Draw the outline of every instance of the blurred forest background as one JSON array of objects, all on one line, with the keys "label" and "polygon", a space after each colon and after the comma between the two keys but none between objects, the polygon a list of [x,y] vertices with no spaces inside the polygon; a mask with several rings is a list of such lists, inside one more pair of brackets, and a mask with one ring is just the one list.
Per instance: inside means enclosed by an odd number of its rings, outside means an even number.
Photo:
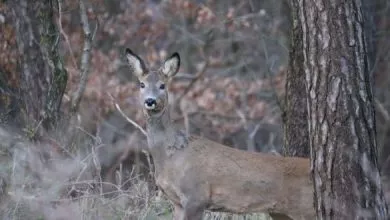
[{"label": "blurred forest background", "polygon": [[[84,0],[85,11],[77,0],[49,1],[8,0],[0,2],[0,165],[0,216],[4,219],[125,219],[141,218],[156,219],[170,216],[170,207],[155,191],[150,173],[150,157],[139,151],[146,148],[146,138],[129,120],[143,127],[145,122],[137,100],[137,82],[129,71],[124,56],[124,48],[129,47],[154,67],[176,50],[182,58],[181,69],[169,87],[172,116],[175,122],[192,134],[196,134],[227,145],[245,150],[283,154],[283,110],[286,72],[288,68],[291,19],[291,9],[287,0],[272,1],[268,0],[144,0]],[[39,79],[29,76],[21,76],[23,47],[17,43],[23,34],[18,32],[22,26],[43,23],[44,13],[32,13],[39,7],[48,9],[52,13],[53,32],[47,34],[49,41],[40,40],[39,45],[50,44],[54,48],[58,48],[58,60],[51,60],[49,67],[66,72],[67,76],[58,81],[67,83],[63,95],[59,92],[59,117],[55,116],[57,123],[46,125],[40,111],[31,114],[23,108],[29,105],[25,103],[22,93]],[[367,11],[373,14],[372,33],[374,67],[373,71],[377,124],[377,135],[380,165],[383,174],[390,175],[390,68],[390,1],[386,0],[367,1]],[[33,94],[28,100],[32,106],[41,102],[39,96],[45,97],[42,91]],[[17,4],[26,4],[30,9],[22,16],[25,11]],[[389,192],[390,186],[385,186],[385,191]],[[210,219],[217,216],[209,214]]]}]

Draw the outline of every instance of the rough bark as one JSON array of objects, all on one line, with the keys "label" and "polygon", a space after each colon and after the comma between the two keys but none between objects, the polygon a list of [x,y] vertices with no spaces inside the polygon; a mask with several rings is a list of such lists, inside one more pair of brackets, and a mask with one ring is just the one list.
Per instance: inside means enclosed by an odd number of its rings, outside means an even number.
[{"label": "rough bark", "polygon": [[58,52],[58,44],[59,38],[58,31],[54,22],[53,6],[54,0],[41,0],[37,1],[23,0],[14,0],[9,2],[9,5],[12,10],[18,48],[20,56],[20,83],[22,102],[22,108],[24,112],[27,126],[31,128],[36,128],[40,125],[47,129],[52,127],[57,120],[62,98],[66,85],[67,79],[67,75]]},{"label": "rough bark", "polygon": [[384,198],[378,169],[377,158],[375,120],[371,79],[369,75],[369,70],[361,0],[298,0],[301,11],[300,16],[303,32],[304,66],[306,76],[309,124],[309,140],[311,149],[312,173],[314,185],[314,203],[318,219],[388,219],[388,211]]},{"label": "rough bark", "polygon": [[284,154],[291,156],[308,157],[310,148],[309,147],[308,124],[307,117],[307,107],[305,83],[305,73],[303,67],[303,53],[302,30],[302,25],[299,16],[300,9],[297,1],[292,1],[290,2],[292,26],[290,36],[289,68],[287,72],[286,87],[285,105],[283,118],[284,120]]},{"label": "rough bark", "polygon": [[18,98],[14,89],[9,87],[7,80],[5,76],[9,75],[0,66],[0,125],[13,125],[11,126],[19,125],[20,122],[17,116],[19,113]]},{"label": "rough bark", "polygon": [[[376,22],[377,18],[376,18],[375,14],[378,13],[378,2],[380,1],[365,0],[361,0],[362,4],[362,12],[365,25],[364,24],[364,29],[366,41],[366,49],[368,57],[368,66],[371,78],[373,75],[373,71],[377,57],[377,51],[376,47],[377,43],[377,29]],[[373,89],[376,87],[372,85]],[[374,80],[372,80],[372,83],[374,83]]]}]

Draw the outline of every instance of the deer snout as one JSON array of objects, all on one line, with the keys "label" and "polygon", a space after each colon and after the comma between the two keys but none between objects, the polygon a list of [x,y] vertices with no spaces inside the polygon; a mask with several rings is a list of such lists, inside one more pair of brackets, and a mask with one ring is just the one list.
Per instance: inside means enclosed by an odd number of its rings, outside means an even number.
[{"label": "deer snout", "polygon": [[144,103],[146,109],[151,110],[156,108],[156,104],[157,104],[156,100],[152,98],[147,98]]}]

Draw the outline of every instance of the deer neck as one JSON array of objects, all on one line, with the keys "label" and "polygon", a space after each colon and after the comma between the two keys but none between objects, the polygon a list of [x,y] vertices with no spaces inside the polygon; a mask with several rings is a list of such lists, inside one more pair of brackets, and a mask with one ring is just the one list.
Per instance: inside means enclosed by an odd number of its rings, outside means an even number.
[{"label": "deer neck", "polygon": [[169,150],[169,146],[173,145],[175,141],[176,137],[175,136],[176,132],[174,127],[170,118],[169,110],[165,108],[160,115],[156,116],[152,115],[153,116],[147,116],[147,139],[150,152],[153,158],[153,161],[155,165],[156,174],[158,175],[159,172],[163,167],[167,159],[170,155]]},{"label": "deer neck", "polygon": [[[156,135],[165,134],[169,133],[173,128],[168,109],[164,109],[160,114],[156,116],[152,115],[151,116],[147,116],[147,128],[148,138],[156,138]],[[151,137],[148,136],[151,135]]]}]

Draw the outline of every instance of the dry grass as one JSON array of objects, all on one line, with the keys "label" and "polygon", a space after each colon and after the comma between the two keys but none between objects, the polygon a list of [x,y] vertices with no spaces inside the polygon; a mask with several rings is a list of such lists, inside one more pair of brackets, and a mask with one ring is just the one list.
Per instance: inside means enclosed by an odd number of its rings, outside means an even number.
[{"label": "dry grass", "polygon": [[[87,153],[77,152],[71,155],[64,156],[47,144],[36,145],[24,140],[21,136],[11,133],[4,129],[0,128],[0,138],[2,142],[0,146],[0,191],[0,219],[29,219],[54,220],[80,219],[87,220],[110,219],[146,219],[150,220],[165,219],[172,219],[171,206],[168,201],[154,190],[150,191],[148,183],[139,178],[135,172],[131,171],[128,179],[122,175],[125,171],[120,169],[116,174],[116,184],[104,182],[99,174],[100,168],[99,160],[95,152],[98,146],[89,145]],[[206,212],[203,219],[267,219],[265,215],[257,214],[241,216],[224,213],[212,213]],[[114,190],[110,192],[104,192],[104,186],[109,186]]]}]

